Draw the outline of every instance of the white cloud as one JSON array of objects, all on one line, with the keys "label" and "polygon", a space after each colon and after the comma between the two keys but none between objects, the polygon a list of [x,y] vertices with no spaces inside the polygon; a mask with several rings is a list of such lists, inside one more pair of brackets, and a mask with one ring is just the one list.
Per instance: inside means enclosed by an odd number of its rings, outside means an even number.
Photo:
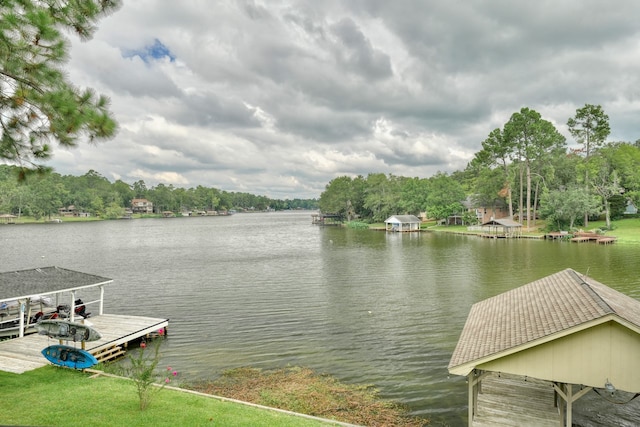
[{"label": "white cloud", "polygon": [[[184,0],[176,4],[154,0],[135,0],[101,22],[93,40],[83,43],[74,39],[68,76],[80,86],[89,86],[109,96],[121,129],[113,141],[66,150],[58,148],[51,163],[60,173],[81,175],[92,169],[109,178],[131,182],[142,178],[148,185],[213,186],[230,191],[244,191],[276,197],[318,197],[328,182],[336,176],[378,173],[425,177],[464,168],[487,135],[522,107],[536,109],[570,140],[565,121],[586,103],[601,104],[611,120],[611,140],[636,141],[640,97],[640,33],[636,24],[640,4],[627,0],[605,8],[596,1],[459,3],[446,1],[425,2],[351,1],[289,1],[249,2]],[[154,55],[143,55],[152,46],[158,49]]]}]

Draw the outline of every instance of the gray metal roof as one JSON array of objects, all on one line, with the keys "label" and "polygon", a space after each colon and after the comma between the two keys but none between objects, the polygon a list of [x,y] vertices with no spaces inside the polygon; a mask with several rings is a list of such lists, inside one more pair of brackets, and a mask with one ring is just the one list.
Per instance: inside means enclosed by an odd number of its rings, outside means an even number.
[{"label": "gray metal roof", "polygon": [[44,267],[35,269],[15,271],[0,273],[0,302],[20,299],[37,295],[45,295],[54,294],[60,292],[69,291],[111,283],[113,280],[99,276],[70,270],[58,267]]},{"label": "gray metal roof", "polygon": [[477,303],[473,305],[449,364],[449,368],[467,364],[524,345],[535,345],[534,342],[557,333],[569,331],[583,324],[611,315],[636,326],[640,332],[640,302],[606,286],[571,269],[567,269]]}]

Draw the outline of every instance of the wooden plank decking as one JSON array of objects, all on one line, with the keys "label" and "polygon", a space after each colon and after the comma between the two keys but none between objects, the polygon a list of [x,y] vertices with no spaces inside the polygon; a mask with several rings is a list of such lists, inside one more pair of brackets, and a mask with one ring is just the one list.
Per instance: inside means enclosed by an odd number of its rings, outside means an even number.
[{"label": "wooden plank decking", "polygon": [[[120,347],[125,346],[130,342],[153,333],[168,326],[168,319],[121,315],[104,314],[86,319],[102,336],[101,340],[85,343],[85,349],[94,355],[107,354],[117,354],[121,351]],[[0,370],[15,373],[20,373],[42,367],[49,363],[41,354],[41,350],[50,345],[58,344],[58,340],[49,338],[42,335],[32,334],[24,337],[7,340],[0,342]],[[80,343],[69,342],[68,345],[81,347]]]},{"label": "wooden plank decking", "polygon": [[618,239],[614,236],[605,236],[600,234],[594,233],[579,232],[575,234],[575,236],[570,240],[577,243],[584,242],[589,242],[593,241],[599,243],[606,244],[613,243]]},{"label": "wooden plank decking", "polygon": [[551,383],[535,379],[529,379],[525,381],[523,377],[503,374],[498,379],[498,374],[491,374],[482,381],[482,392],[478,394],[478,412],[474,418],[472,427],[507,426],[530,426],[541,427],[552,426],[556,427],[561,425],[561,420],[558,408],[554,406],[554,394]]}]

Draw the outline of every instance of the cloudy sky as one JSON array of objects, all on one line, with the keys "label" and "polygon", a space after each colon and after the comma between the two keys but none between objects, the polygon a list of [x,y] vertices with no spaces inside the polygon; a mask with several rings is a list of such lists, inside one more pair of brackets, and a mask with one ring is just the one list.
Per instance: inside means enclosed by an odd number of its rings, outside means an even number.
[{"label": "cloudy sky", "polygon": [[311,0],[299,1],[127,0],[121,9],[100,22],[100,28],[92,40],[83,43],[74,38],[68,76],[80,87],[89,86],[110,97],[120,128],[115,139],[95,146],[84,144],[73,150],[56,149],[51,165],[61,174],[82,175],[92,168],[113,182],[118,178],[130,183],[143,179],[149,188],[160,183],[182,187],[204,186],[282,198],[316,198],[335,176],[380,173],[420,178],[463,169],[492,129],[503,126],[512,114],[524,106],[537,110],[574,144],[566,129],[566,120],[585,104],[601,104],[610,119],[612,141],[634,141],[640,138],[640,3],[634,0],[609,2],[584,0],[545,1],[511,1]]}]

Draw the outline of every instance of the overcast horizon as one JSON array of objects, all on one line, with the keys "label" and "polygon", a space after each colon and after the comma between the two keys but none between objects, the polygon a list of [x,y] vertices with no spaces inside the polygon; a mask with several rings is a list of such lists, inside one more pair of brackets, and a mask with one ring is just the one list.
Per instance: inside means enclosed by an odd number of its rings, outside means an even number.
[{"label": "overcast horizon", "polygon": [[129,184],[142,179],[149,188],[161,183],[185,188],[203,186],[267,196],[274,199],[317,198],[334,177],[381,173],[423,178],[464,169],[493,128],[502,127],[522,106],[534,109],[566,136],[568,146],[576,146],[565,124],[585,104],[601,105],[610,119],[610,141],[636,141],[640,136],[636,129],[640,107],[640,3],[625,0],[609,3],[571,0],[561,2],[461,1],[209,1],[184,1],[135,0],[101,21],[93,39],[82,43],[73,35],[68,77],[77,87],[90,87],[111,98],[111,108],[120,126],[115,139],[94,145],[84,143],[69,151],[55,145],[50,165],[60,174],[82,175],[93,169],[112,181],[121,179]]}]

